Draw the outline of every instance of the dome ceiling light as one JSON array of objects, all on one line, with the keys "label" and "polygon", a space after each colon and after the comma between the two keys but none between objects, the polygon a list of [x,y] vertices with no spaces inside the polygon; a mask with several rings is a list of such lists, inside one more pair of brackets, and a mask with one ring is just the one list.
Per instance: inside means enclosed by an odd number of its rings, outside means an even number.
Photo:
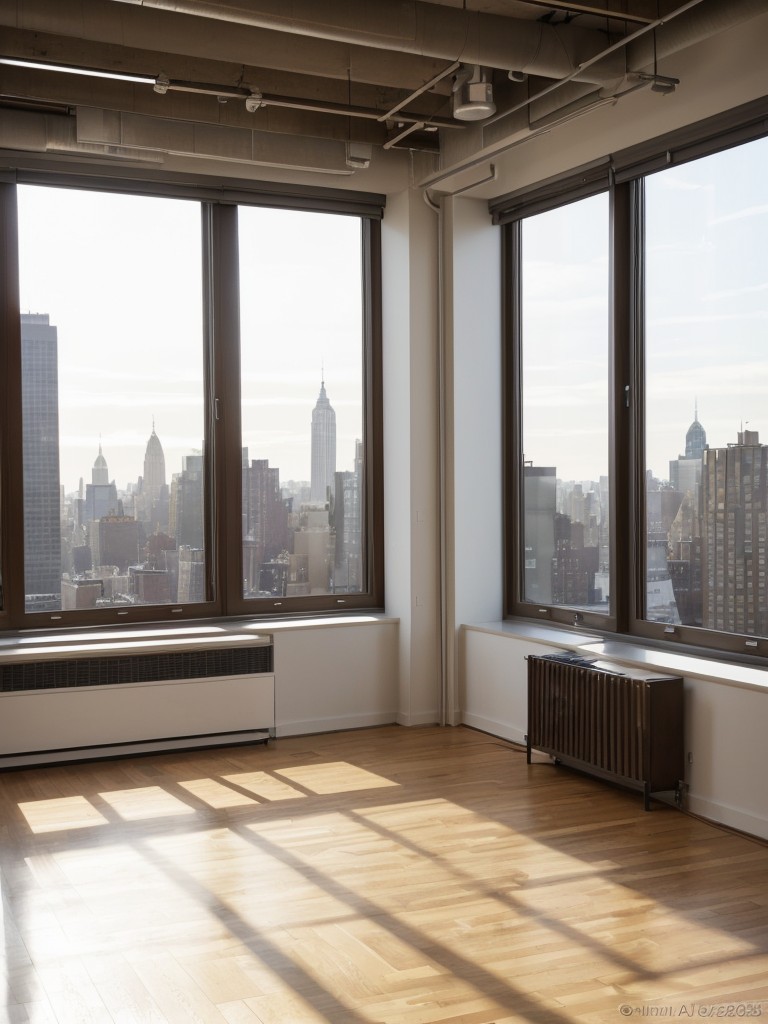
[{"label": "dome ceiling light", "polygon": [[493,100],[493,88],[488,70],[478,65],[466,65],[455,74],[453,86],[453,116],[460,121],[480,121],[495,114],[496,106]]}]

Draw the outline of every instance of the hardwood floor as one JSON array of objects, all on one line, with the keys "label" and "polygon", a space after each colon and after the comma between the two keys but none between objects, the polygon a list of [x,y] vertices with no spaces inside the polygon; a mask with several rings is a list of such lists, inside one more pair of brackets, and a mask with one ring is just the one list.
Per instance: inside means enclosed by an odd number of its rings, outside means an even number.
[{"label": "hardwood floor", "polygon": [[527,766],[524,753],[507,743],[470,729],[386,728],[272,741],[268,747],[233,748],[0,774],[0,875],[5,953],[3,1021],[204,1024],[375,1024],[612,1022],[649,1016],[768,1018],[768,847],[658,804],[645,813],[639,796],[543,762]]}]

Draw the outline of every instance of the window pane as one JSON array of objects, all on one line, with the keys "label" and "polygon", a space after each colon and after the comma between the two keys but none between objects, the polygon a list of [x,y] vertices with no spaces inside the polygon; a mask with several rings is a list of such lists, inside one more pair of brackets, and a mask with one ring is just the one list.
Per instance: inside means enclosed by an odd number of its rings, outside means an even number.
[{"label": "window pane", "polygon": [[768,635],[768,595],[766,589],[768,446],[759,440],[768,434],[765,406],[768,378],[765,342],[766,298],[768,294],[768,141],[762,140],[650,176],[646,181],[646,276],[645,299],[646,406],[645,410],[647,582],[645,619],[742,634]]},{"label": "window pane", "polygon": [[199,203],[31,186],[18,188],[20,253],[26,610],[31,612],[200,601],[205,598],[205,546],[202,456],[204,434],[202,281]]},{"label": "window pane", "polygon": [[522,221],[522,398],[524,550],[523,600],[535,604],[574,607],[608,614],[610,568],[608,486],[609,429],[608,196],[602,194]]},{"label": "window pane", "polygon": [[368,589],[364,536],[363,333],[362,300],[361,224],[357,217],[244,207],[239,212],[243,491],[243,593],[246,598],[275,598],[363,592]]}]

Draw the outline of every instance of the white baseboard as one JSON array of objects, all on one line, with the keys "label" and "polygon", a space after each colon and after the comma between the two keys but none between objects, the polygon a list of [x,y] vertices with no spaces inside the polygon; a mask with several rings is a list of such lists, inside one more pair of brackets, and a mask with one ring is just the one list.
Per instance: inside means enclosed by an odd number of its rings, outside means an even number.
[{"label": "white baseboard", "polygon": [[687,800],[687,808],[693,813],[715,824],[721,824],[768,841],[768,821],[740,808],[727,805],[698,796],[689,792]]},{"label": "white baseboard", "polygon": [[178,737],[65,749],[24,752],[5,755],[0,755],[0,769],[40,766],[109,759],[155,753],[171,753],[175,751],[267,742],[272,735],[270,729],[218,734]]},{"label": "white baseboard", "polygon": [[424,712],[417,714],[398,714],[397,719],[397,724],[408,727],[427,726],[438,724],[438,714],[434,711],[429,712]]},{"label": "white baseboard", "polygon": [[300,721],[283,721],[276,723],[276,737],[298,736],[371,727],[385,725],[397,724],[397,715],[394,711],[390,713],[379,713],[345,716],[337,716]]},{"label": "white baseboard", "polygon": [[473,714],[465,713],[461,715],[461,723],[500,738],[519,744],[525,744],[525,732],[520,728],[509,723],[505,723]]}]

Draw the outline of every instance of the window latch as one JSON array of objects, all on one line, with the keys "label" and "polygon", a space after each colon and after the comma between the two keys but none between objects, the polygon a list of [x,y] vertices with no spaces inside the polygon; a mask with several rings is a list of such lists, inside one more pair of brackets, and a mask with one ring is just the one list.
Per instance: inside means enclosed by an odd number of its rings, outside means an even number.
[{"label": "window latch", "polygon": [[624,389],[625,405],[626,408],[630,408],[630,395],[631,389],[630,385],[625,385]]}]

